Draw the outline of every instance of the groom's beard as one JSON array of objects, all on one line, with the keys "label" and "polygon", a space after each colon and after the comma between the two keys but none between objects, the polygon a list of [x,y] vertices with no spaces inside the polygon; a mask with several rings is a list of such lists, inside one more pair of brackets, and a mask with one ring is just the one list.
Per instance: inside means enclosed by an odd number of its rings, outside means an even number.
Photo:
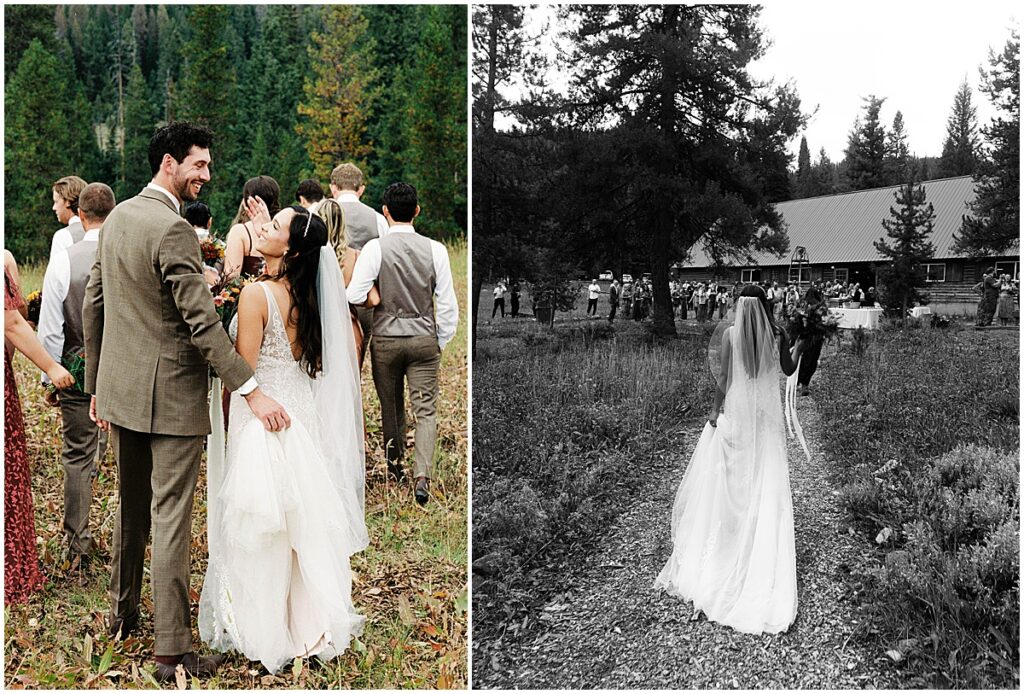
[{"label": "groom's beard", "polygon": [[[181,201],[190,202],[196,200],[199,191],[193,191],[192,184],[197,181],[185,179],[185,180],[175,182],[176,190],[174,192]],[[199,181],[200,189],[201,192],[202,183]]]}]

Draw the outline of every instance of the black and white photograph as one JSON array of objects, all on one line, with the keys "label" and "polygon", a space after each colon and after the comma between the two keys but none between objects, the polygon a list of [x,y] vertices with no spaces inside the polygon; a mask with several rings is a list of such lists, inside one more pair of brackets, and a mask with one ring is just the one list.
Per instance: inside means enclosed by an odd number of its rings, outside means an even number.
[{"label": "black and white photograph", "polygon": [[471,7],[472,687],[485,689],[1020,689],[1020,424],[1019,11],[1002,1],[959,6],[955,11],[908,3],[770,3],[759,5],[475,5]]}]

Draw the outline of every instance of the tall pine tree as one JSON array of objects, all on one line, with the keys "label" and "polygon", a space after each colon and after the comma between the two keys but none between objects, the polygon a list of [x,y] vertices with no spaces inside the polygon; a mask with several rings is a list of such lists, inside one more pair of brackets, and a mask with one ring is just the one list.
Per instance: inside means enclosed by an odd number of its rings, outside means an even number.
[{"label": "tall pine tree", "polygon": [[798,157],[798,165],[796,175],[796,199],[814,197],[816,187],[813,180],[813,172],[809,150],[806,136],[802,136],[801,139]]},{"label": "tall pine tree", "polygon": [[989,53],[990,70],[983,73],[983,89],[997,109],[997,114],[983,131],[990,154],[980,163],[975,179],[977,183],[975,200],[969,205],[970,215],[964,217],[955,245],[956,250],[975,255],[989,254],[998,255],[1013,249],[1019,250],[1020,226],[1020,93],[1019,35],[1016,29],[1000,54]]},{"label": "tall pine tree", "polygon": [[132,67],[128,77],[124,111],[124,135],[123,154],[124,168],[116,186],[117,199],[122,200],[136,194],[151,178],[151,172],[148,160],[148,144],[155,130],[158,119],[158,112],[150,97],[149,88],[139,64],[135,63]]},{"label": "tall pine tree", "polygon": [[87,102],[68,64],[60,60],[37,40],[33,40],[25,51],[5,91],[5,244],[19,260],[36,260],[46,256],[52,234],[59,226],[52,211],[51,186],[59,177],[73,174],[95,181],[96,146]]},{"label": "tall pine tree", "polygon": [[436,238],[466,237],[466,85],[452,79],[452,75],[466,74],[466,7],[458,5],[426,5],[419,8],[419,37],[413,64],[409,72],[411,78],[409,106],[406,111],[406,138],[408,145],[409,175],[418,190],[423,212],[420,224],[426,233]]},{"label": "tall pine tree", "polygon": [[880,238],[874,245],[877,251],[890,262],[878,271],[883,306],[892,309],[900,308],[900,317],[907,316],[907,309],[922,298],[919,290],[926,286],[925,275],[922,264],[934,255],[934,247],[928,240],[933,230],[934,212],[932,203],[926,204],[926,189],[911,178],[893,193],[898,208],[890,207],[890,218],[881,221],[888,238]]},{"label": "tall pine tree", "polygon": [[977,130],[977,109],[972,103],[972,93],[969,85],[965,79],[955,96],[952,111],[947,121],[946,137],[943,144],[939,173],[943,177],[973,175],[977,168],[980,142]]},{"label": "tall pine tree", "polygon": [[857,118],[849,135],[847,147],[845,151],[847,167],[844,176],[846,185],[849,190],[861,190],[886,186],[891,181],[887,158],[888,149],[887,134],[880,118],[880,112],[885,99],[872,96],[865,98],[863,119]]},{"label": "tall pine tree", "polygon": [[243,122],[248,125],[243,105],[237,95],[235,66],[228,57],[228,24],[231,8],[220,5],[194,5],[189,8],[188,22],[193,36],[181,49],[184,65],[182,78],[176,101],[177,114],[175,120],[188,120],[205,124],[213,130],[215,138],[212,150],[211,182],[204,190],[210,189],[209,202],[215,218],[226,220],[231,218],[238,206],[244,177],[237,158],[239,150],[234,135],[235,123]]},{"label": "tall pine tree", "polygon": [[892,128],[887,137],[887,158],[888,184],[909,180],[912,166],[902,112],[897,110],[894,118]]},{"label": "tall pine tree", "polygon": [[381,88],[378,83],[379,73],[373,66],[373,39],[367,33],[367,22],[358,7],[349,5],[329,5],[322,8],[323,30],[313,33],[310,54],[313,77],[307,76],[303,86],[304,96],[298,107],[300,118],[295,130],[304,139],[315,177],[324,181],[328,180],[332,169],[340,163],[351,161],[365,168],[367,157],[372,153],[374,144],[366,139],[367,121],[375,100],[380,96]]}]

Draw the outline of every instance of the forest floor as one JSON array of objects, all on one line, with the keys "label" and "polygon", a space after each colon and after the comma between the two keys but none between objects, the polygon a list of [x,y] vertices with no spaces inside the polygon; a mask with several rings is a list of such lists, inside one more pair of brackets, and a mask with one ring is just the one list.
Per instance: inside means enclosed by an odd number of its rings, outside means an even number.
[{"label": "forest floor", "polygon": [[536,602],[523,620],[483,643],[474,637],[474,686],[481,688],[663,688],[667,689],[760,688],[889,688],[898,686],[895,672],[881,650],[874,650],[855,637],[862,628],[843,581],[851,566],[863,560],[864,541],[848,536],[828,473],[829,462],[813,442],[820,424],[811,398],[800,398],[799,410],[812,458],[809,464],[796,439],[791,441],[788,450],[795,519],[799,608],[796,621],[785,634],[749,636],[703,618],[694,621],[691,605],[652,588],[654,579],[671,552],[670,517],[675,492],[705,421],[702,416],[685,423],[674,435],[676,449],[649,462],[641,474],[647,480],[583,560],[551,567],[551,583],[536,592]]},{"label": "forest floor", "polygon": [[[449,248],[460,311],[459,330],[444,352],[439,376],[438,443],[432,499],[424,508],[414,502],[410,484],[396,484],[388,478],[380,434],[380,411],[367,364],[363,368],[363,402],[367,433],[366,514],[371,546],[352,558],[354,603],[367,618],[364,632],[340,658],[324,663],[299,659],[276,675],[234,653],[213,679],[183,683],[194,688],[229,689],[284,688],[311,689],[465,688],[468,680],[466,643],[468,604],[467,571],[468,446],[467,351],[467,246],[463,244]],[[108,610],[109,548],[116,502],[116,471],[110,450],[95,482],[90,521],[99,546],[84,587],[60,568],[63,501],[59,411],[45,406],[36,368],[20,355],[15,356],[15,370],[25,417],[35,501],[37,542],[47,584],[26,604],[5,608],[5,688],[153,688],[152,600],[148,579],[143,584],[141,636],[116,644],[106,634],[104,620]],[[192,625],[196,627],[196,611],[206,565],[205,462],[197,485],[191,565]],[[23,295],[41,287],[42,268],[21,268]],[[196,632],[193,642],[206,653]]]}]

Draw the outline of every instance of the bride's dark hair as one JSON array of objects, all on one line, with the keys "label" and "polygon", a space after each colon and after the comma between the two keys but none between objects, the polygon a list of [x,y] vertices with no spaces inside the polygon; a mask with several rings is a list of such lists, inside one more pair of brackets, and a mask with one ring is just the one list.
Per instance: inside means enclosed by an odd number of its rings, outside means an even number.
[{"label": "bride's dark hair", "polygon": [[327,243],[327,229],[323,220],[300,206],[294,205],[289,207],[295,212],[289,228],[288,249],[283,259],[281,272],[277,277],[288,278],[292,303],[292,314],[288,318],[289,323],[297,325],[297,337],[302,353],[300,360],[304,368],[312,379],[322,370],[322,330],[317,288],[318,272],[321,248]]}]

